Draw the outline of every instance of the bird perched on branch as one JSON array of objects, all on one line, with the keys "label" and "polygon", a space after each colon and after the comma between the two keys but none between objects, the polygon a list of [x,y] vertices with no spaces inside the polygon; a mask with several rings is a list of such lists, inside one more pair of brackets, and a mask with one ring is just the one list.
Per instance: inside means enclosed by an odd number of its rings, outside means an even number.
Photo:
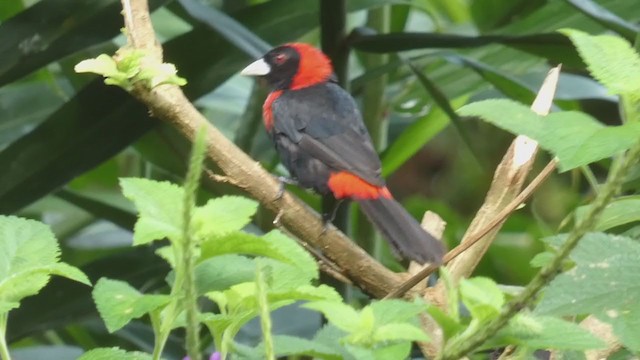
[{"label": "bird perched on branch", "polygon": [[291,43],[273,49],[265,55],[242,70],[241,75],[264,77],[272,89],[263,106],[263,117],[265,126],[283,163],[297,184],[338,200],[349,199],[356,201],[370,220],[390,243],[395,252],[402,257],[422,263],[428,262],[441,263],[444,252],[442,244],[422,228],[417,221],[394,200],[381,175],[381,163],[372,143],[354,99],[337,84],[330,60],[319,50],[310,45],[301,43]]}]

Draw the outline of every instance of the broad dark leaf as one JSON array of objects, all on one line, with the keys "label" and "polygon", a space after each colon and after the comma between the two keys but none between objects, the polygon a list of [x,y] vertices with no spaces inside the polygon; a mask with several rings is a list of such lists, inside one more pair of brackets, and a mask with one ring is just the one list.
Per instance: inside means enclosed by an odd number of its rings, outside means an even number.
[{"label": "broad dark leaf", "polygon": [[81,208],[99,218],[107,220],[125,229],[132,231],[135,223],[137,219],[137,215],[134,213],[104,202],[81,194],[70,190],[63,189],[56,193],[56,196],[76,206]]},{"label": "broad dark leaf", "polygon": [[179,0],[179,2],[191,17],[205,24],[227,39],[227,40],[250,56],[258,58],[273,47],[259,37],[233,18],[211,6],[206,6],[197,0]]},{"label": "broad dark leaf", "polygon": [[350,38],[350,45],[359,50],[377,53],[384,53],[419,49],[470,48],[485,46],[491,44],[500,44],[508,46],[546,58],[552,61],[578,67],[585,67],[568,39],[560,34],[551,33],[516,36],[497,35],[475,36],[468,36],[433,33],[408,33],[373,34],[355,29]]},{"label": "broad dark leaf", "polygon": [[[120,0],[43,0],[8,20],[0,25],[0,86],[20,78],[49,63],[64,57],[84,48],[109,40],[119,34],[123,24]],[[151,0],[149,5],[152,10],[171,0]]]},{"label": "broad dark leaf", "polygon": [[628,22],[594,1],[590,0],[564,0],[569,4],[605,27],[614,31],[632,43],[636,39],[636,35],[640,32],[640,27],[632,23]]},{"label": "broad dark leaf", "polygon": [[144,107],[132,100],[128,94],[118,88],[105,86],[100,79],[96,79],[33,131],[16,141],[0,153],[0,167],[6,170],[6,175],[0,178],[0,213],[11,213],[55,189],[81,173],[88,170],[117,153],[151,128],[156,121],[149,118]]}]

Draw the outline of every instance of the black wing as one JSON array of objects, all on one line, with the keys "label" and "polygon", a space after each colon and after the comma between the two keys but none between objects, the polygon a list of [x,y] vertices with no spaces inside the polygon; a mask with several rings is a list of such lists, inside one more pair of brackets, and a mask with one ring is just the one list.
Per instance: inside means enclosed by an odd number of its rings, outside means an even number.
[{"label": "black wing", "polygon": [[380,186],[384,185],[384,181],[381,176],[381,167],[380,160],[373,146],[356,104],[350,95],[335,83],[325,83],[298,90],[286,91],[272,104],[272,110],[274,121],[273,136],[283,135],[299,146],[302,151],[337,171],[347,171],[356,175],[373,185]]}]

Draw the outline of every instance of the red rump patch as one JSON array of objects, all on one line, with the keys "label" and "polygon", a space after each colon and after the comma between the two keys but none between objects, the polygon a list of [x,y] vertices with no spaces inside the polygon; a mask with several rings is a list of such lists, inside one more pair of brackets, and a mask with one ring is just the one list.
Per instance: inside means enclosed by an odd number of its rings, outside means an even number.
[{"label": "red rump patch", "polygon": [[331,62],[327,56],[320,50],[308,44],[302,43],[291,43],[286,45],[293,48],[299,53],[300,60],[298,70],[291,83],[290,89],[295,90],[303,88],[327,81],[333,73]]},{"label": "red rump patch", "polygon": [[277,90],[270,93],[265,101],[263,105],[263,119],[266,129],[270,132],[273,126],[273,122],[272,103],[282,94],[282,90]]},{"label": "red rump patch", "polygon": [[351,198],[358,200],[385,198],[392,198],[391,194],[386,187],[378,187],[369,183],[355,175],[349,172],[341,171],[342,172],[332,173],[329,178],[328,185],[336,199]]}]

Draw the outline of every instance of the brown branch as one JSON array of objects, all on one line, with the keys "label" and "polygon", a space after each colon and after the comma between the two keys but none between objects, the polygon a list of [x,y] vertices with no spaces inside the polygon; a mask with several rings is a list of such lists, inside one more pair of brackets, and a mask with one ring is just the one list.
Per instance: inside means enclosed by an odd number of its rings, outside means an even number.
[{"label": "brown branch", "polygon": [[[467,241],[459,245],[444,255],[443,262],[445,265],[449,263],[458,256],[473,246],[496,227],[504,222],[507,217],[515,210],[528,200],[535,191],[544,181],[555,170],[556,164],[555,160],[551,160],[546,166],[526,188],[489,222],[486,226],[476,233],[470,235]],[[383,298],[392,298],[401,296],[411,289],[424,279],[436,271],[438,267],[433,265],[428,265],[414,275]]]},{"label": "brown branch", "polygon": [[[172,85],[161,85],[153,89],[149,89],[138,83],[131,92],[133,96],[147,106],[153,115],[177,128],[188,140],[193,140],[196,130],[202,127],[206,128],[208,145],[207,156],[218,165],[230,182],[237,185],[270,210],[281,214],[280,222],[293,234],[321,252],[340,268],[344,270],[347,277],[360,288],[376,297],[381,297],[399,284],[402,276],[387,269],[356,245],[351,240],[331,226],[325,232],[319,215],[301,201],[286,192],[281,199],[276,200],[280,184],[255,161],[233,144],[201,114],[197,110],[187,98],[179,87]],[[146,0],[122,0],[129,46],[141,49],[158,49],[150,19]],[[162,62],[161,51],[153,51],[149,53],[150,61]]]}]

